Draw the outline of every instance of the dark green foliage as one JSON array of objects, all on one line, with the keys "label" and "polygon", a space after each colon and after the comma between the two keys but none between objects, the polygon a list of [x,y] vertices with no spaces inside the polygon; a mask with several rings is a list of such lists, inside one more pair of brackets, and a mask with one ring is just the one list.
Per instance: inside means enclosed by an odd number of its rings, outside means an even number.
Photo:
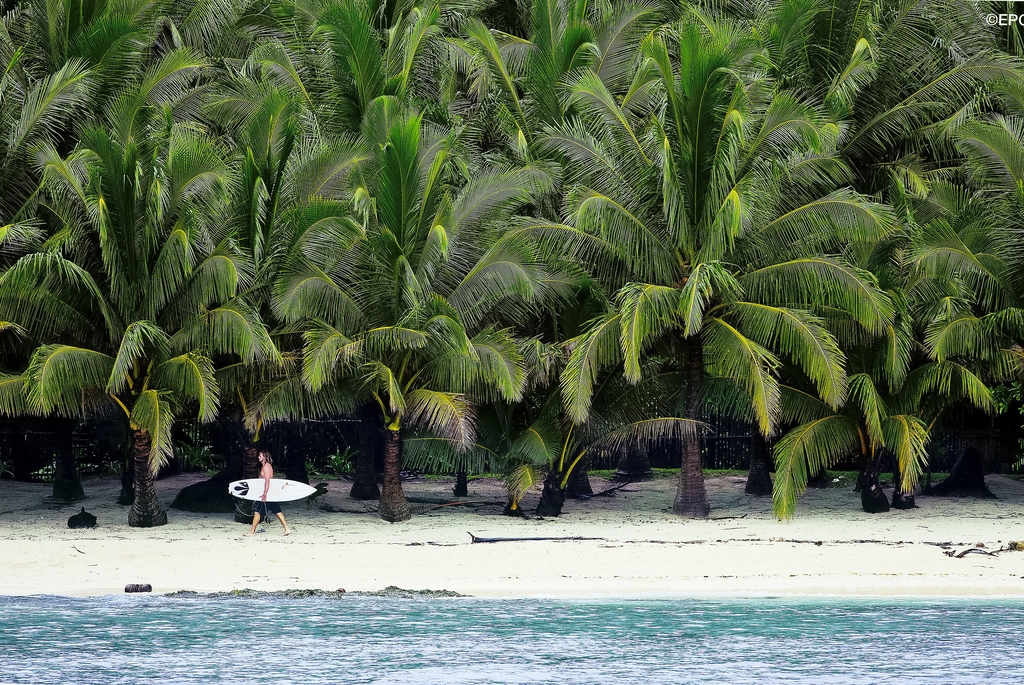
[{"label": "dark green foliage", "polygon": [[[700,469],[701,439],[722,416],[753,424],[775,464],[775,513],[789,518],[810,475],[854,454],[876,472],[883,454],[894,454],[902,492],[912,492],[927,465],[927,448],[938,425],[960,411],[995,412],[994,385],[1020,380],[1024,329],[1024,76],[1018,35],[980,21],[973,4],[943,0],[700,2],[541,0],[525,2],[329,0],[97,2],[23,0],[5,4],[0,46],[0,415],[120,418],[137,483],[133,520],[162,521],[150,478],[173,452],[172,427],[179,416],[230,423],[239,451],[253,455],[270,423],[359,415],[367,427],[359,459],[332,464],[335,473],[359,467],[358,497],[376,498],[372,456],[384,452],[382,515],[394,521],[409,515],[398,472],[411,466],[458,474],[503,472],[511,511],[544,479],[554,501],[592,453],[671,444],[681,453],[677,513],[704,517],[709,509]],[[193,438],[176,448],[189,469],[219,466],[210,448]],[[753,491],[763,494],[770,481],[761,461]]]}]

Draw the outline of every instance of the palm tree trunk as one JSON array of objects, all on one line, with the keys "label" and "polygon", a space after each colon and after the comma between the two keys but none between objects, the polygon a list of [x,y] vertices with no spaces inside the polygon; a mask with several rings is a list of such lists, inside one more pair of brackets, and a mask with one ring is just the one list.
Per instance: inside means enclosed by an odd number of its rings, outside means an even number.
[{"label": "palm tree trunk", "polygon": [[453,489],[453,495],[456,497],[468,497],[468,479],[467,472],[463,470],[456,472],[456,483]]},{"label": "palm tree trunk", "polygon": [[79,501],[85,499],[83,487],[76,468],[73,446],[72,434],[74,427],[74,421],[66,419],[53,419],[53,426],[57,431],[58,444],[55,454],[55,468],[53,488],[53,496],[55,500],[70,501]]},{"label": "palm tree trunk", "polygon": [[915,496],[913,492],[904,492],[902,488],[902,479],[897,457],[893,456],[893,483],[894,487],[892,497],[891,506],[893,509],[902,510],[916,508]]},{"label": "palm tree trunk", "polygon": [[385,435],[383,486],[379,501],[379,512],[382,519],[391,522],[401,522],[411,518],[411,510],[403,490],[400,476],[401,462],[401,438],[399,430],[395,430],[388,428]]},{"label": "palm tree trunk", "polygon": [[996,497],[987,487],[984,478],[983,454],[975,447],[968,444],[963,450],[952,468],[949,476],[940,483],[928,489],[924,494],[946,496],[966,496],[988,498]]},{"label": "palm tree trunk", "polygon": [[242,471],[244,479],[257,478],[260,473],[260,465],[258,457],[259,452],[254,444],[250,442],[245,445],[243,452],[243,456]]},{"label": "palm tree trunk", "polygon": [[283,424],[280,429],[285,438],[284,442],[283,467],[286,479],[309,484],[309,478],[307,466],[307,456],[304,425],[302,422],[294,421]]},{"label": "palm tree trunk", "polygon": [[121,464],[123,468],[121,478],[121,488],[118,500],[118,504],[124,506],[132,504],[135,498],[134,460],[129,429],[129,438],[126,444],[122,444],[122,457]]},{"label": "palm tree trunk", "polygon": [[[241,479],[258,478],[260,471],[260,466],[257,447],[252,443],[248,431],[240,423],[238,435],[242,445],[241,472]],[[234,518],[235,522],[251,525],[253,516],[248,502],[236,498],[234,502]]]},{"label": "palm tree trunk", "polygon": [[578,499],[582,495],[594,495],[593,490],[589,480],[588,473],[584,461],[581,461],[571,472],[565,488],[565,495],[567,498]]},{"label": "palm tree trunk", "polygon": [[364,409],[360,424],[359,449],[357,453],[352,487],[349,494],[353,499],[362,500],[378,500],[380,496],[380,490],[377,483],[375,461],[378,433],[372,412]]},{"label": "palm tree trunk", "polygon": [[749,473],[745,488],[745,493],[760,496],[770,496],[773,491],[773,485],[769,470],[769,452],[767,441],[755,426],[752,430]]},{"label": "palm tree trunk", "polygon": [[858,478],[858,486],[860,490],[862,501],[862,509],[867,513],[882,513],[890,511],[890,504],[879,483],[879,478],[883,453],[880,449],[873,459],[870,455],[865,455],[865,464]]},{"label": "palm tree trunk", "polygon": [[132,435],[133,445],[135,489],[135,497],[128,516],[128,524],[132,527],[152,527],[165,525],[167,521],[166,512],[160,503],[156,495],[152,471],[150,467],[151,437],[146,430],[134,430]]},{"label": "palm tree trunk", "polygon": [[[711,510],[702,472],[699,432],[683,437],[681,468],[676,497],[673,507],[674,513],[689,518],[706,518]],[[703,348],[698,336],[688,340],[686,364],[686,418],[699,421],[699,394],[704,372],[703,363]]]},{"label": "palm tree trunk", "polygon": [[562,475],[558,470],[552,470],[546,475],[543,486],[542,494],[535,511],[536,516],[543,517],[549,516],[554,517],[560,516],[565,500],[565,494],[559,487]]}]

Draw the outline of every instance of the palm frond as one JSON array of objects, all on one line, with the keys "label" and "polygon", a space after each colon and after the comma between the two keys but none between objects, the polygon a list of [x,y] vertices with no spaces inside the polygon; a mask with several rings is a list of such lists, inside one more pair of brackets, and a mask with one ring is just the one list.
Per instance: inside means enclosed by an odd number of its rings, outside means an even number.
[{"label": "palm frond", "polygon": [[455,448],[464,451],[469,449],[474,445],[476,438],[475,427],[475,412],[473,406],[465,396],[454,393],[446,393],[422,388],[409,392],[405,398],[405,425],[416,430],[449,439]]},{"label": "palm frond", "polygon": [[25,386],[29,409],[44,414],[57,414],[62,416],[75,417],[82,413],[85,393],[104,390],[110,380],[115,361],[112,357],[97,351],[68,345],[42,345],[33,353],[25,373],[26,379]]},{"label": "palm frond", "polygon": [[193,401],[198,402],[198,419],[203,422],[211,422],[216,419],[219,407],[219,389],[213,363],[208,357],[197,352],[189,352],[166,360],[154,369],[152,383],[155,388],[171,392],[178,403]]},{"label": "palm frond", "polygon": [[855,451],[859,444],[856,422],[849,417],[842,415],[832,415],[803,424],[792,429],[780,438],[773,449],[776,468],[773,495],[773,514],[780,519],[791,519],[794,513],[797,497],[806,490],[808,473],[816,473]]},{"label": "palm frond", "polygon": [[133,430],[142,430],[149,434],[151,442],[149,465],[151,473],[155,476],[161,467],[167,464],[173,454],[173,445],[171,431],[174,419],[174,412],[167,396],[154,388],[142,392],[135,401],[131,411],[130,419]]}]

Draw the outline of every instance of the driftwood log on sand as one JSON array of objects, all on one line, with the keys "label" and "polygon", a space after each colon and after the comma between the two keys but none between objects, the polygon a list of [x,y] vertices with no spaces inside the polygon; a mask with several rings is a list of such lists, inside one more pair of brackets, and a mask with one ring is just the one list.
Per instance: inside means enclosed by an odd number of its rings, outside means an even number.
[{"label": "driftwood log on sand", "polygon": [[606,538],[600,537],[567,536],[561,537],[480,537],[476,536],[470,532],[471,542],[476,543],[516,542],[527,541],[575,541],[598,540],[606,540]]}]

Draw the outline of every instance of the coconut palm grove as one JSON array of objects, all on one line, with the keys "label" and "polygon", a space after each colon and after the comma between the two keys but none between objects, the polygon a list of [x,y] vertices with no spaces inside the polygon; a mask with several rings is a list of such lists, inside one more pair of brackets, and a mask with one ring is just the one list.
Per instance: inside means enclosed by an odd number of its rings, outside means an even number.
[{"label": "coconut palm grove", "polygon": [[[307,455],[345,449],[355,498],[379,500],[380,517],[395,523],[410,518],[402,471],[452,475],[501,474],[508,493],[507,515],[519,514],[525,493],[542,488],[542,508],[580,491],[593,464],[660,460],[680,473],[673,511],[681,517],[705,518],[711,510],[702,474],[715,436],[744,435],[750,493],[773,497],[775,516],[790,519],[809,481],[841,463],[856,471],[864,508],[885,500],[878,474],[893,472],[892,506],[910,506],[932,471],[951,474],[935,491],[970,490],[983,469],[1018,470],[1024,369],[1024,36],[1009,3],[940,0],[724,0],[3,0],[0,39],[0,406],[9,441],[0,469],[8,476],[38,470],[9,440],[48,434],[55,497],[80,499],[84,451],[121,473],[129,525],[147,527],[168,522],[153,478],[202,447],[221,456],[220,473],[186,493],[199,504],[225,498],[228,480],[257,475],[256,453],[274,437],[279,470],[286,450],[304,475]],[[1004,434],[994,458],[971,445],[946,455],[942,435]]]}]

